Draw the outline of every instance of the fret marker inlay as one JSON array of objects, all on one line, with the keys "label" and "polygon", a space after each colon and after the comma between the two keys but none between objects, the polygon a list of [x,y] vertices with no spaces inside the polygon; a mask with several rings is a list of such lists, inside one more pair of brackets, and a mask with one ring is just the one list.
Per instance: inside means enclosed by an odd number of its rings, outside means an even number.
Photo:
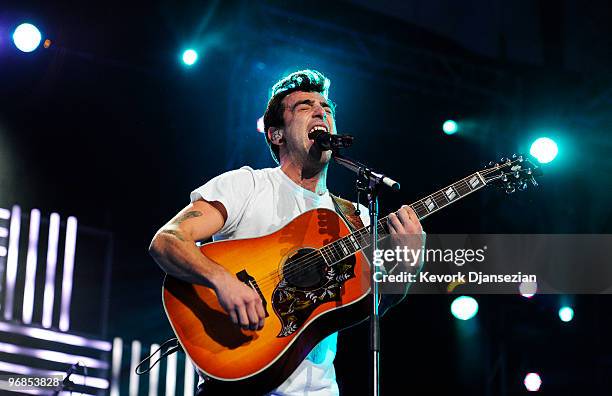
[{"label": "fret marker inlay", "polygon": [[480,181],[477,176],[473,176],[469,181],[470,186],[473,188],[474,188],[480,184]]},{"label": "fret marker inlay", "polygon": [[436,205],[435,204],[431,198],[426,199],[424,202],[427,208],[430,212],[434,210]]},{"label": "fret marker inlay", "polygon": [[349,238],[350,241],[352,242],[355,249],[355,250],[359,250],[360,248],[360,246],[353,235],[350,235]]},{"label": "fret marker inlay", "polygon": [[446,195],[449,201],[452,201],[456,196],[456,194],[453,188],[451,187],[449,187],[445,192]]},{"label": "fret marker inlay", "polygon": [[346,255],[350,254],[349,253],[348,249],[347,248],[344,244],[344,241],[339,241],[341,247],[345,254]]}]

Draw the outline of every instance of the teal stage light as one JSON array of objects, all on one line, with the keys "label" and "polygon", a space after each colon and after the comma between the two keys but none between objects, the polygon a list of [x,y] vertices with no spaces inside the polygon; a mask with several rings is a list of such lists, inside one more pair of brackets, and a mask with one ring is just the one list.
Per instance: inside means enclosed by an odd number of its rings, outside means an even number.
[{"label": "teal stage light", "polygon": [[443,123],[443,127],[442,128],[445,134],[450,135],[454,134],[459,131],[459,127],[458,123],[452,120],[448,120]]},{"label": "teal stage light", "polygon": [[559,309],[558,314],[561,321],[565,322],[569,322],[573,319],[574,315],[574,311],[571,307],[567,306],[564,306]]},{"label": "teal stage light", "polygon": [[550,162],[554,160],[558,153],[558,147],[556,143],[551,139],[546,137],[542,137],[535,140],[532,144],[530,150],[530,154],[534,157],[541,163],[545,164]]},{"label": "teal stage light", "polygon": [[37,27],[31,24],[27,23],[23,23],[18,26],[15,30],[13,34],[13,41],[16,47],[21,51],[26,53],[34,51],[39,45],[41,41],[42,37],[41,33]]},{"label": "teal stage light", "polygon": [[451,312],[454,317],[461,320],[468,320],[472,318],[477,314],[478,310],[478,305],[477,301],[473,298],[468,296],[460,296],[453,301],[451,305]]},{"label": "teal stage light", "polygon": [[191,49],[188,49],[184,51],[182,56],[182,60],[187,66],[191,66],[197,62],[198,58],[198,54],[195,50]]}]

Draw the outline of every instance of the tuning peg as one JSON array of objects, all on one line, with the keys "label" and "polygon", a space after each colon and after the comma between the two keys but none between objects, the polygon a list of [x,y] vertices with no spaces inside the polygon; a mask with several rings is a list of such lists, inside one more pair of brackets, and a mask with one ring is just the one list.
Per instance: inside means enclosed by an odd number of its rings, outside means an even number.
[{"label": "tuning peg", "polygon": [[492,161],[491,160],[488,164],[489,167],[493,167],[495,166],[495,167],[499,165],[496,162]]},{"label": "tuning peg", "polygon": [[531,168],[527,168],[526,170],[526,174],[529,175],[533,174],[532,173],[532,169]]},{"label": "tuning peg", "polygon": [[500,160],[500,162],[504,163],[507,162],[507,158],[506,157],[502,157]]},{"label": "tuning peg", "polygon": [[515,153],[513,154],[512,155],[512,159],[516,159],[517,158],[517,154]]},{"label": "tuning peg", "polygon": [[506,194],[511,194],[515,192],[515,187],[510,184],[507,185],[505,190]]},{"label": "tuning peg", "polygon": [[501,178],[502,183],[503,182],[507,182],[508,180],[507,174],[504,173]]},{"label": "tuning peg", "polygon": [[517,179],[521,178],[520,177],[520,170],[519,172],[518,170],[514,172],[514,177]]},{"label": "tuning peg", "polygon": [[523,183],[520,183],[518,187],[519,191],[523,191],[527,189],[527,183],[525,182],[521,182]]},{"label": "tuning peg", "polygon": [[518,155],[518,160],[519,162],[523,162],[524,160],[523,156],[521,154],[519,157]]}]

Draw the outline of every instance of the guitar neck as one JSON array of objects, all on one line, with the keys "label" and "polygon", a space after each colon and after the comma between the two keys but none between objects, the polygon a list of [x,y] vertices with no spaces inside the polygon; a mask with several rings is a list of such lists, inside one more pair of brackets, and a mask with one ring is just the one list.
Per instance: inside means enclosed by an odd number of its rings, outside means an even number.
[{"label": "guitar neck", "polygon": [[[463,198],[473,192],[478,190],[486,185],[484,177],[478,171],[428,196],[409,205],[415,212],[421,220],[433,213]],[[379,225],[382,220],[386,221],[386,217],[379,220]]]},{"label": "guitar neck", "polygon": [[[486,182],[481,172],[476,172],[409,205],[421,220],[433,213],[445,207],[486,186]],[[352,233],[329,244],[320,249],[325,258],[329,261],[337,262],[369,246],[371,242],[371,227],[367,226],[355,231]],[[379,240],[389,234],[388,222],[387,221],[388,215],[378,220],[378,224],[377,231]]]}]

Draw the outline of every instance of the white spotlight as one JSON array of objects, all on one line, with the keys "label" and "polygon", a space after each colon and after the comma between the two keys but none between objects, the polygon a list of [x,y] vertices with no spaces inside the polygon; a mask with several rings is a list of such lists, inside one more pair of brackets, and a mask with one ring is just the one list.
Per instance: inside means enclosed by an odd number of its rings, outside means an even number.
[{"label": "white spotlight", "polygon": [[536,294],[537,290],[537,282],[521,282],[519,286],[519,291],[521,295],[522,296],[526,298],[530,298],[534,296]]},{"label": "white spotlight", "polygon": [[525,376],[524,383],[525,386],[528,391],[533,392],[539,391],[542,384],[542,381],[538,373],[529,373]]},{"label": "white spotlight", "polygon": [[13,34],[13,40],[15,45],[20,51],[28,53],[33,51],[39,46],[42,37],[40,32],[38,28],[31,24],[27,23],[23,23],[16,28]]}]

